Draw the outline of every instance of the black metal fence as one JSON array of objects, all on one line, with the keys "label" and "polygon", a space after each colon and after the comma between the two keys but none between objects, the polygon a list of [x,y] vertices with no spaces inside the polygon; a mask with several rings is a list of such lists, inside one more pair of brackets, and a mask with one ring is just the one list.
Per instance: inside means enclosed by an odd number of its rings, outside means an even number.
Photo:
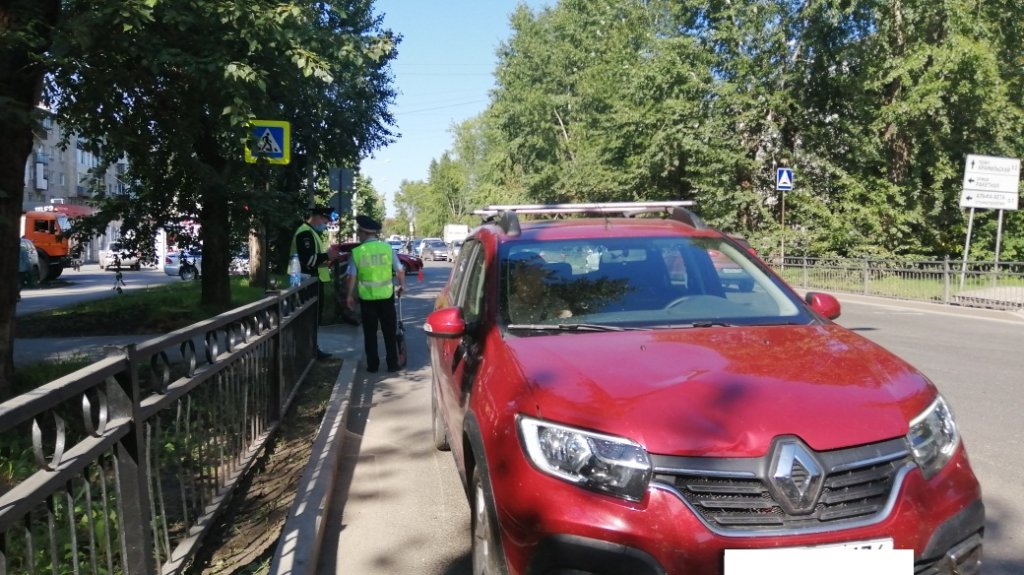
[{"label": "black metal fence", "polygon": [[235,486],[265,446],[315,361],[317,329],[317,284],[309,278],[302,285],[172,333],[127,348],[125,353],[110,357],[0,404],[0,574],[175,574],[183,571]]},{"label": "black metal fence", "polygon": [[968,262],[948,260],[932,261],[876,259],[788,257],[783,261],[771,260],[770,266],[793,286],[806,289],[816,289],[962,306],[1001,309],[1024,309],[1024,262]]}]

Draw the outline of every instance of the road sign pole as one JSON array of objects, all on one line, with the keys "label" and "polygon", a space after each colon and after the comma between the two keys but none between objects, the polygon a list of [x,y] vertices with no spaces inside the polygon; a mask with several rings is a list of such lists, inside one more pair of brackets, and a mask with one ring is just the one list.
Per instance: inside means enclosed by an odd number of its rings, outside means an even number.
[{"label": "road sign pole", "polygon": [[969,255],[969,249],[972,233],[975,208],[971,206],[969,214],[969,220],[961,270],[959,289],[962,291],[964,287],[967,263]]},{"label": "road sign pole", "polygon": [[1003,224],[1003,218],[1004,210],[1000,209],[998,213],[997,235],[996,240],[994,270],[997,275],[1000,261],[1001,239]]},{"label": "road sign pole", "polygon": [[781,202],[780,220],[781,232],[780,236],[781,246],[780,252],[781,258],[781,269],[785,270],[785,238],[786,234],[785,223],[785,199],[786,191],[781,189],[781,197],[780,204]]}]

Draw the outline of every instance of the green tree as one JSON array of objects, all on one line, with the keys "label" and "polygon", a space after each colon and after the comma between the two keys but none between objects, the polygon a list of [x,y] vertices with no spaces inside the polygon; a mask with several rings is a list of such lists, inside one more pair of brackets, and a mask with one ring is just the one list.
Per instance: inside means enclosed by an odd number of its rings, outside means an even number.
[{"label": "green tree", "polygon": [[[0,26],[6,26],[2,47],[4,68],[0,69],[0,98],[16,104],[4,119],[13,123],[12,153],[3,157],[21,172],[31,144],[31,111],[40,99],[43,77],[47,78],[45,96],[62,124],[84,137],[86,147],[110,161],[125,156],[131,166],[131,197],[98,196],[104,218],[119,219],[138,228],[138,242],[169,219],[199,220],[204,253],[203,303],[226,304],[230,299],[227,278],[231,230],[250,225],[245,209],[256,204],[301,205],[277,195],[302,191],[301,181],[315,177],[316,168],[345,159],[351,163],[391,138],[387,105],[393,97],[386,66],[395,53],[396,36],[382,29],[369,0],[341,0],[329,3],[300,0],[294,2],[207,0],[184,3],[157,2],[15,1],[0,5]],[[307,158],[300,174],[294,166],[280,175],[282,186],[266,186],[268,172],[241,162],[250,119],[267,117],[294,122],[295,155]],[[22,197],[20,174],[15,183],[9,166],[0,170],[2,238],[5,246],[17,237],[14,226]],[[0,337],[0,351],[10,351],[13,286],[0,297]],[[13,248],[0,257],[0,272],[13,270]],[[5,387],[14,368],[6,358],[0,393]]]}]

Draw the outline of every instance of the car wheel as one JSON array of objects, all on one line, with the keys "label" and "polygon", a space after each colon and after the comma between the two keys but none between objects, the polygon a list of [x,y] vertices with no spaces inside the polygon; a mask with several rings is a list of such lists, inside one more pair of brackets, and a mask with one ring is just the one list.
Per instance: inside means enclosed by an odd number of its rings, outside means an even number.
[{"label": "car wheel", "polygon": [[435,377],[432,387],[432,417],[433,439],[434,447],[440,451],[450,451],[450,444],[444,422],[439,410],[437,396],[436,387],[437,383]]},{"label": "car wheel", "polygon": [[187,281],[193,281],[196,277],[196,272],[194,268],[187,268],[181,270],[179,274],[182,280]]},{"label": "car wheel", "polygon": [[472,551],[473,575],[507,575],[500,547],[500,541],[496,521],[496,514],[493,509],[483,483],[479,466],[474,468],[472,479],[472,499],[471,504],[472,522]]}]

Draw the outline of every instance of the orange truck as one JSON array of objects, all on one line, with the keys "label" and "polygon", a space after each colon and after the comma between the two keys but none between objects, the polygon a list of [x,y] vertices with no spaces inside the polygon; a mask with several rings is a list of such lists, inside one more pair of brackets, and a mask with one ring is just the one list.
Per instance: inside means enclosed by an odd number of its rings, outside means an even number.
[{"label": "orange truck", "polygon": [[57,279],[66,267],[70,267],[76,258],[73,254],[74,246],[68,237],[72,224],[72,220],[76,217],[93,214],[95,210],[87,207],[67,204],[56,204],[37,207],[23,214],[21,220],[22,236],[32,241],[36,248],[39,258],[40,281]]}]

